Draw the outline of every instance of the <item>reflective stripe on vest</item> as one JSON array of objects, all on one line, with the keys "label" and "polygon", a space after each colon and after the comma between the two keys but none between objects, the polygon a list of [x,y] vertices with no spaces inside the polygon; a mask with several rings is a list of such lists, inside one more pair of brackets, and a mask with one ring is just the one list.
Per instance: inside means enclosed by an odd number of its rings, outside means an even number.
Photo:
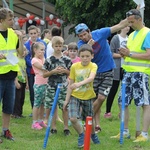
[{"label": "reflective stripe on vest", "polygon": [[16,49],[12,49],[8,50],[0,50],[1,53],[4,54],[11,53],[15,53],[16,51]]},{"label": "reflective stripe on vest", "polygon": [[124,62],[124,65],[135,66],[145,67],[149,67],[150,69],[150,64],[139,63],[135,62]]}]

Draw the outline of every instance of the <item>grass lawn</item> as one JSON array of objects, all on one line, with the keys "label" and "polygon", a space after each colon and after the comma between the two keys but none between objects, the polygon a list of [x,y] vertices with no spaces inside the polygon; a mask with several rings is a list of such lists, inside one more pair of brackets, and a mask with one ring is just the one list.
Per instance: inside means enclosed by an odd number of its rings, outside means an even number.
[{"label": "grass lawn", "polygon": [[[149,141],[144,143],[135,143],[131,142],[136,138],[134,138],[135,134],[135,121],[136,111],[135,113],[136,108],[133,103],[130,107],[130,115],[131,113],[130,119],[129,130],[130,128],[131,139],[125,139],[123,144],[121,145],[120,145],[118,140],[114,139],[110,139],[110,136],[115,135],[119,133],[120,121],[118,118],[118,111],[119,113],[117,102],[117,96],[116,98],[113,105],[112,112],[113,117],[110,119],[105,119],[103,116],[105,112],[105,103],[103,104],[101,116],[101,126],[102,130],[98,135],[100,139],[101,144],[99,145],[95,145],[91,142],[90,146],[90,150],[143,150],[149,150],[150,148],[150,143]],[[27,116],[31,113],[31,109],[30,105],[28,92],[26,92],[26,98],[24,108],[24,114],[27,118],[15,119],[11,119],[11,124],[10,129],[12,133],[15,138],[14,142],[4,139],[2,144],[0,144],[0,150],[42,150],[44,137],[45,137],[45,128],[41,131],[36,131],[32,129],[31,128],[32,118],[31,118]],[[63,127],[62,123],[58,122],[57,123],[57,131],[58,131],[57,135],[50,135],[48,140],[47,149],[50,150],[76,150],[78,149],[77,144],[77,140],[78,136],[74,129],[70,126],[71,135],[67,137],[64,136],[63,131]],[[61,113],[59,109],[59,114],[61,117]],[[1,118],[1,112],[0,114],[0,120]],[[1,127],[1,123],[0,121],[0,125]]]}]

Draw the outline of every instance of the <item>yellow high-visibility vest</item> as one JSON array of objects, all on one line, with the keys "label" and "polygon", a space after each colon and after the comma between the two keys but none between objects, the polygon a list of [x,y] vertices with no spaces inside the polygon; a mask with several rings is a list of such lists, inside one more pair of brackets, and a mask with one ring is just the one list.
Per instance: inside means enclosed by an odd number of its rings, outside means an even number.
[{"label": "yellow high-visibility vest", "polygon": [[[146,27],[143,27],[137,34],[137,35],[133,38],[135,31],[130,34],[127,42],[127,47],[130,51],[131,53],[136,54],[141,54],[146,53],[146,51],[141,49],[142,47],[142,45],[146,36],[149,31],[150,33],[150,29]],[[150,74],[150,60],[146,60],[138,59],[130,57],[126,57],[125,60],[125,61],[122,67],[126,70],[124,71],[131,72],[142,72],[148,74]]]},{"label": "yellow high-visibility vest", "polygon": [[[9,28],[8,30],[8,34],[7,39],[6,41],[3,36],[0,33],[0,53],[4,54],[6,56],[10,53],[11,53],[16,56],[17,56],[16,46],[18,42],[18,38],[13,29]],[[13,71],[19,71],[19,67],[18,64],[14,65],[11,65],[8,61],[7,63],[6,59],[2,59],[1,61],[0,59],[0,74],[4,74],[7,73],[12,70]]]}]

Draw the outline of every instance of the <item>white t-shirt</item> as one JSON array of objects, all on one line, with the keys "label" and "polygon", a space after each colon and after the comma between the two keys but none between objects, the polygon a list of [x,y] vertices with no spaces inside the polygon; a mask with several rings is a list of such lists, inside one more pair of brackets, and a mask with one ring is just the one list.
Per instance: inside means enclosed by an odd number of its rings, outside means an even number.
[{"label": "white t-shirt", "polygon": [[[118,34],[120,43],[120,47],[126,47],[128,38],[126,35],[126,38],[123,37]],[[124,58],[121,58],[121,66],[122,66],[124,62]]]},{"label": "white t-shirt", "polygon": [[51,56],[53,54],[54,50],[52,47],[52,45],[51,41],[50,41],[47,46],[47,49],[46,54],[47,58]]}]

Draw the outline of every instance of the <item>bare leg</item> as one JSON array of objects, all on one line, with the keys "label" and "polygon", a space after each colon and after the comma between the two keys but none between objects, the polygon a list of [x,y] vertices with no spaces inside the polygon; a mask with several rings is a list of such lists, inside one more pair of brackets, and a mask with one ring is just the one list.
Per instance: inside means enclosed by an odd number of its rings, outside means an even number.
[{"label": "bare leg", "polygon": [[2,127],[8,129],[9,129],[10,119],[11,114],[10,116],[10,114],[2,113]]},{"label": "bare leg", "polygon": [[142,131],[144,132],[148,132],[148,131],[150,124],[150,105],[148,106],[143,106],[143,126]]},{"label": "bare leg", "polygon": [[74,118],[70,118],[70,120],[72,124],[72,125],[78,134],[84,133],[83,132],[83,128],[80,123],[79,120],[80,119]]},{"label": "bare leg", "polygon": [[62,113],[63,118],[64,122],[64,129],[68,129],[68,110],[63,110]]},{"label": "bare leg", "polygon": [[33,119],[34,121],[38,120],[39,108],[35,107],[33,107]]}]

